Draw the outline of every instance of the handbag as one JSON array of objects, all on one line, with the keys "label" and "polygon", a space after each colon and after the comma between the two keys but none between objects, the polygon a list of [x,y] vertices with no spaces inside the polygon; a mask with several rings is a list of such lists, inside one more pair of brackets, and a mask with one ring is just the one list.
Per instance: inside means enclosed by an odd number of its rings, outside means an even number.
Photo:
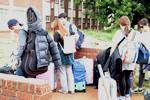
[{"label": "handbag", "polygon": [[75,36],[73,35],[69,36],[64,36],[64,49],[62,46],[60,43],[61,42],[58,42],[62,49],[64,54],[68,54],[76,52],[75,45]]},{"label": "handbag", "polygon": [[139,50],[138,57],[136,63],[139,64],[147,64],[148,62],[149,56],[149,52],[147,48],[146,48],[144,44],[140,43],[140,46],[138,52]]},{"label": "handbag", "polygon": [[[135,62],[137,58],[137,52],[138,54],[137,50],[138,52],[138,47],[137,47],[135,42],[133,41],[135,37],[136,33],[137,32],[134,32],[132,37],[131,41],[127,41],[127,43],[126,44],[122,46],[121,53],[120,52],[122,60],[124,63],[134,63]],[[121,33],[124,35],[125,39],[126,38],[126,34],[125,36],[124,32]]]}]

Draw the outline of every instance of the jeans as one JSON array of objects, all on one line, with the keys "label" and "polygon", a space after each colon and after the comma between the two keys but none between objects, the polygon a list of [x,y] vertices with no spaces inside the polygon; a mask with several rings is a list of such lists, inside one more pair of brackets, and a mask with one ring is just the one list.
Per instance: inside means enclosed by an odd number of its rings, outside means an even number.
[{"label": "jeans", "polygon": [[16,75],[20,76],[24,76],[24,72],[23,74],[20,68],[20,65],[17,69]]}]

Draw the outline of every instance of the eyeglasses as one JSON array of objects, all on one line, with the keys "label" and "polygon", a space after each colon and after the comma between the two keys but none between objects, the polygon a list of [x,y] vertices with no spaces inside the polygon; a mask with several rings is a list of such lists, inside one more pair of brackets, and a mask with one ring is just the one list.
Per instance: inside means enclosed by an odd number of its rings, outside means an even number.
[{"label": "eyeglasses", "polygon": [[144,28],[144,26],[140,26],[140,28]]}]

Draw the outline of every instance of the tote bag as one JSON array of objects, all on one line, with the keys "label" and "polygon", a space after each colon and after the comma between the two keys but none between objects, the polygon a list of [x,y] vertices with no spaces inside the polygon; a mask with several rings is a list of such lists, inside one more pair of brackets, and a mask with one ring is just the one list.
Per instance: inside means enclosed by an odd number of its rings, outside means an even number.
[{"label": "tote bag", "polygon": [[58,42],[62,49],[64,53],[64,54],[68,54],[76,52],[75,45],[75,36],[73,35],[69,36],[64,36],[64,49],[61,45],[60,42]]}]

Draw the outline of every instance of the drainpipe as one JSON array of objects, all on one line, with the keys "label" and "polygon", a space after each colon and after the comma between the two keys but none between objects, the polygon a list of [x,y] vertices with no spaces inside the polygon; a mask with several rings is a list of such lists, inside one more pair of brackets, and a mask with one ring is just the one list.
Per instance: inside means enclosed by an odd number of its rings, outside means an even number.
[{"label": "drainpipe", "polygon": [[[14,6],[13,2],[15,2],[13,0],[9,0],[10,7],[9,5],[10,8],[9,8],[11,19],[14,17]],[[15,36],[14,38],[14,31],[10,31],[10,39],[13,40],[14,40]]]}]

